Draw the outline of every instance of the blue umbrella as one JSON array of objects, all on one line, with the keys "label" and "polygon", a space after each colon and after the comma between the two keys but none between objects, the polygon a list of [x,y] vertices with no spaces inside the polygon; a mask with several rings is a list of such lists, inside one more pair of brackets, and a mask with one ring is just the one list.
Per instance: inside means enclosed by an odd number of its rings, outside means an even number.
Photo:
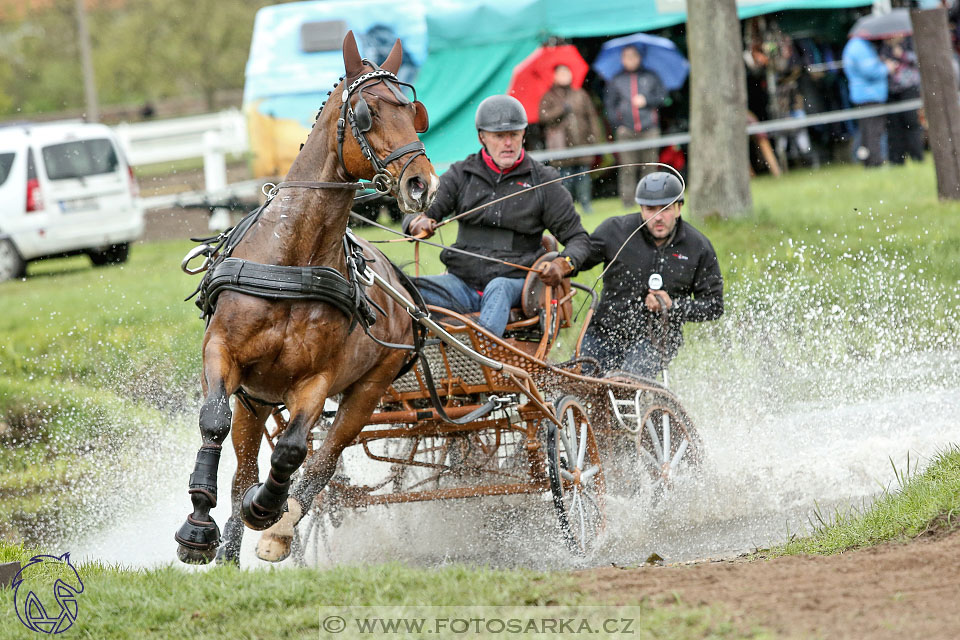
[{"label": "blue umbrella", "polygon": [[665,38],[642,33],[638,33],[606,41],[602,46],[599,54],[592,65],[595,71],[608,81],[622,70],[620,55],[623,48],[627,46],[635,46],[642,56],[642,66],[659,76],[667,90],[675,90],[683,86],[689,72],[689,63],[672,42]]}]

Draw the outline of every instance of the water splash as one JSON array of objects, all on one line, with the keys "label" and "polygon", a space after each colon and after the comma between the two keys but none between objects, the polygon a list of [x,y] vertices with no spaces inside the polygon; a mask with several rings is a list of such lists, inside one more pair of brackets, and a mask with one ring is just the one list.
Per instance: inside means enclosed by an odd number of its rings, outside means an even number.
[{"label": "water splash", "polygon": [[[688,343],[671,370],[672,386],[697,424],[707,451],[701,475],[681,484],[657,505],[624,489],[608,498],[608,526],[595,553],[585,559],[573,559],[563,550],[555,530],[552,506],[547,498],[490,498],[373,508],[347,515],[341,527],[330,530],[329,551],[322,544],[307,554],[310,560],[351,564],[395,560],[430,566],[456,562],[539,569],[610,564],[637,564],[654,552],[671,561],[738,553],[781,542],[791,533],[803,533],[814,508],[859,506],[894,481],[889,461],[902,465],[908,454],[923,461],[957,438],[955,417],[960,409],[960,296],[957,286],[927,279],[925,258],[891,250],[851,248],[837,252],[825,243],[805,244],[786,239],[766,255],[733,259],[727,278],[727,313],[719,322],[688,328]],[[125,508],[105,520],[104,528],[77,541],[79,553],[136,567],[174,561],[173,533],[190,507],[185,488],[197,445],[195,400],[191,400],[168,428],[177,434],[162,454],[141,457],[131,477],[116,485]],[[247,531],[241,558],[245,566],[262,566],[251,553],[257,534]],[[219,479],[225,496],[234,459],[226,450]],[[227,499],[213,513],[221,526],[230,513]],[[182,408],[173,400],[158,406]],[[261,469],[268,463],[263,451]]]}]

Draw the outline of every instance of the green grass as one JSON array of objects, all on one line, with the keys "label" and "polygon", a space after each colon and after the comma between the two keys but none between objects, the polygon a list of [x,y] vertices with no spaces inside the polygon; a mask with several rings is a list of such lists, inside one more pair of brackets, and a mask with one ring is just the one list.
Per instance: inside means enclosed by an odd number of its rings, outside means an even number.
[{"label": "green grass", "polygon": [[935,456],[921,473],[909,468],[902,471],[894,470],[898,487],[893,490],[884,486],[881,496],[869,505],[848,511],[837,511],[830,516],[818,511],[812,516],[817,520],[814,533],[807,537],[791,540],[783,545],[761,552],[764,557],[805,554],[827,555],[888,542],[905,541],[923,534],[955,531],[960,523],[960,448],[952,445]]},{"label": "green grass", "polygon": [[[513,615],[536,616],[539,607],[581,607],[602,604],[588,600],[571,574],[497,570],[452,566],[435,569],[416,569],[394,564],[359,567],[344,566],[322,571],[307,569],[246,571],[218,567],[197,574],[172,567],[144,570],[125,570],[92,562],[78,567],[85,588],[78,599],[78,618],[70,633],[79,638],[276,638],[317,637],[321,610],[342,613],[342,607],[373,606],[403,615],[399,607],[430,606],[467,607],[471,605],[500,606]],[[608,606],[603,611],[616,617],[628,614],[634,619],[635,637],[661,638],[663,629],[670,629],[670,637],[680,640],[699,638],[758,638],[771,637],[759,628],[752,628],[719,609],[682,605],[665,608],[643,603],[618,603],[634,605],[628,608]],[[0,638],[28,637],[15,616],[12,590],[0,590],[0,609],[9,613],[0,616]],[[38,551],[0,542],[0,562],[18,561],[25,564]],[[46,591],[35,588],[42,600]]]}]

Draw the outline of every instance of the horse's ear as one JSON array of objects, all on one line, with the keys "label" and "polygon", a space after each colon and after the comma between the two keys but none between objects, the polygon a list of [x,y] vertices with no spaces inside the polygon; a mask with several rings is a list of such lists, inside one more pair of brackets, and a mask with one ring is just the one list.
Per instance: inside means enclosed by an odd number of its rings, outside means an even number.
[{"label": "horse's ear", "polygon": [[363,72],[363,66],[362,59],[359,53],[356,41],[352,29],[346,33],[343,43],[343,56],[346,74],[347,77],[357,76]]},{"label": "horse's ear", "polygon": [[382,63],[381,67],[396,75],[399,71],[402,61],[402,45],[400,39],[398,38],[392,48],[386,60]]}]

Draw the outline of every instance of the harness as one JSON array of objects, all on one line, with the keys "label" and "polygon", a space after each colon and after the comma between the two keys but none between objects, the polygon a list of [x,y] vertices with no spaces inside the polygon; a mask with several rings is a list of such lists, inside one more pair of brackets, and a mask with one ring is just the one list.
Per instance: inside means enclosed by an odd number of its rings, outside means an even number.
[{"label": "harness", "polygon": [[351,332],[358,322],[367,327],[375,323],[376,317],[370,305],[376,306],[363,292],[356,275],[358,254],[362,260],[362,249],[351,234],[344,236],[344,250],[352,277],[348,279],[335,269],[327,266],[290,266],[263,264],[232,257],[232,252],[259,217],[271,198],[260,207],[249,214],[234,227],[213,238],[194,240],[205,243],[187,255],[189,259],[205,253],[209,261],[204,265],[206,272],[197,288],[186,300],[197,296],[196,304],[201,311],[201,318],[208,319],[214,313],[218,297],[224,291],[234,291],[265,299],[314,300],[330,303],[351,319]]}]

